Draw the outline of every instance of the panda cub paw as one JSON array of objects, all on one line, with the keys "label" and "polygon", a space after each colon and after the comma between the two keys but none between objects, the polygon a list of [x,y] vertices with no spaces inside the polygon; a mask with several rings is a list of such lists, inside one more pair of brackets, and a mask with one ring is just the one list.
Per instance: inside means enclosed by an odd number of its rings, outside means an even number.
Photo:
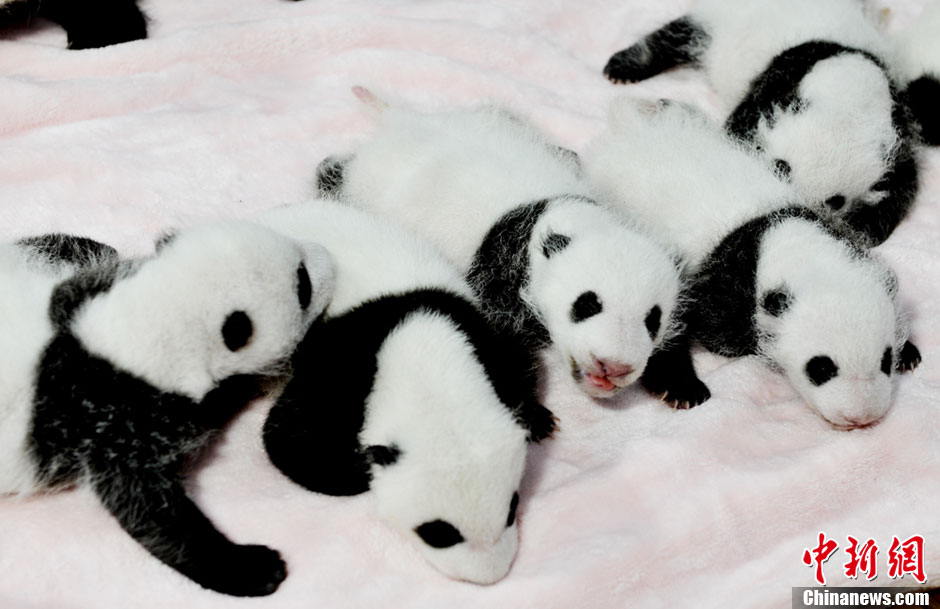
[{"label": "panda cub paw", "polygon": [[262,545],[234,545],[222,552],[214,559],[212,568],[196,581],[205,587],[216,591],[235,596],[249,597],[266,596],[274,592],[287,575],[286,565],[277,551]]},{"label": "panda cub paw", "polygon": [[705,383],[700,380],[693,371],[686,373],[656,366],[648,366],[641,380],[644,387],[651,393],[670,406],[675,409],[689,409],[707,401],[711,396],[710,391]]},{"label": "panda cub paw", "polygon": [[922,358],[918,348],[910,341],[906,341],[901,349],[896,366],[896,372],[901,373],[912,371],[921,363]]},{"label": "panda cub paw", "polygon": [[551,438],[558,429],[558,423],[559,419],[548,409],[540,405],[536,405],[528,415],[526,423],[529,430],[528,440],[531,442],[539,443],[544,439]]},{"label": "panda cub paw", "polygon": [[658,72],[651,70],[649,60],[650,52],[643,41],[618,52],[611,56],[603,71],[605,78],[616,84],[623,84],[637,82],[650,78]]}]

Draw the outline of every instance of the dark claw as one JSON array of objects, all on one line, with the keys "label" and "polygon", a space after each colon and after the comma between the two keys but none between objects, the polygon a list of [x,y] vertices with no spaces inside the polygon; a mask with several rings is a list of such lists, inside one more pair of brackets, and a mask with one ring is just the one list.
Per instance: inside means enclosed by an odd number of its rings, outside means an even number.
[{"label": "dark claw", "polygon": [[909,341],[906,341],[901,350],[896,367],[897,373],[903,373],[908,371],[912,371],[922,362],[922,357],[917,347]]}]

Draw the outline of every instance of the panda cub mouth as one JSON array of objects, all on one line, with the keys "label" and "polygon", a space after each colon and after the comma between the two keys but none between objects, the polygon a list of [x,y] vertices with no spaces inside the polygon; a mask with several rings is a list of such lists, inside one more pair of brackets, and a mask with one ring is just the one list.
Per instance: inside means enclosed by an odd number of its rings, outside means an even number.
[{"label": "panda cub mouth", "polygon": [[581,389],[595,397],[611,397],[633,382],[636,376],[634,368],[629,365],[607,362],[594,358],[590,369],[586,369],[573,358],[569,356],[569,362],[572,376]]}]

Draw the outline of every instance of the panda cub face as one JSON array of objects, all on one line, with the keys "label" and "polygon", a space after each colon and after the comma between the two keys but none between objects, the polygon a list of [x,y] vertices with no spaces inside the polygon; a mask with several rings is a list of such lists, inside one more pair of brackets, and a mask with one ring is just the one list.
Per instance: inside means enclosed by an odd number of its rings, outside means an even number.
[{"label": "panda cub face", "polygon": [[[766,255],[776,248],[779,260],[759,263],[756,322],[761,335],[763,353],[776,363],[808,404],[836,428],[847,429],[865,426],[880,420],[891,405],[891,376],[897,360],[899,343],[898,320],[888,270],[868,259],[855,258],[840,249],[844,246],[827,236],[822,236],[807,222],[790,222],[769,231],[763,247]],[[786,255],[778,249],[792,247],[801,242],[804,252]]]},{"label": "panda cub face", "polygon": [[788,108],[779,108],[774,116],[761,122],[757,138],[758,145],[779,176],[788,181],[807,200],[815,202],[817,211],[827,217],[839,217],[857,206],[876,204],[886,196],[884,179],[899,139],[891,119],[893,103],[889,84],[879,66],[858,55],[844,55],[819,62],[801,82],[797,99]]},{"label": "panda cub face", "polygon": [[333,270],[330,255],[318,244],[296,242],[263,227],[244,222],[225,222],[184,230],[163,243],[154,258],[143,261],[130,276],[118,280],[111,289],[80,310],[75,321],[75,332],[91,351],[105,356],[118,366],[139,375],[156,387],[170,388],[199,399],[218,381],[233,374],[275,372],[275,367],[284,362],[312,321],[323,311],[332,292]]},{"label": "panda cub face", "polygon": [[664,249],[650,239],[620,223],[617,217],[598,205],[572,203],[553,207],[546,212],[536,225],[530,247],[531,275],[526,297],[541,317],[555,346],[570,366],[571,374],[581,390],[594,397],[610,397],[640,377],[652,352],[669,333],[680,287],[678,269]]}]

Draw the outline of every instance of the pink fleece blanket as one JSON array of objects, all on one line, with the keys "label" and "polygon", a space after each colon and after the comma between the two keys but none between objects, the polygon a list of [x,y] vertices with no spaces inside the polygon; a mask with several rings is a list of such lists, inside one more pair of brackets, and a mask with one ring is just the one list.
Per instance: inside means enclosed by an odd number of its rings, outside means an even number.
[{"label": "pink fleece blanket", "polygon": [[[915,372],[896,379],[894,410],[873,428],[839,433],[814,414],[782,379],[756,361],[695,354],[714,398],[691,411],[674,412],[636,388],[610,403],[594,402],[573,391],[556,361],[548,357],[547,403],[562,420],[558,437],[532,449],[519,512],[521,550],[507,578],[487,588],[447,579],[426,564],[408,542],[376,519],[370,495],[341,499],[319,496],[295,487],[268,463],[258,436],[269,402],[260,400],[234,422],[192,480],[192,494],[221,530],[238,542],[264,543],[281,550],[291,574],[274,596],[237,600],[202,589],[152,558],[83,490],[24,500],[0,499],[0,608],[428,607],[790,607],[791,587],[814,585],[814,568],[803,565],[804,550],[817,547],[819,531],[840,545],[822,569],[830,585],[862,584],[844,576],[849,536],[878,545],[876,585],[916,585],[912,575],[888,578],[890,544],[921,535],[927,584],[940,582],[940,151],[924,153],[922,190],[913,213],[879,250],[900,275],[900,295],[925,362]],[[629,88],[610,85],[600,72],[610,54],[688,8],[686,0],[585,0],[574,2],[527,0],[351,0],[342,2],[265,0],[145,0],[151,38],[104,49],[68,52],[62,29],[45,23],[1,34],[0,51],[0,239],[58,230],[84,234],[112,243],[126,254],[146,252],[162,229],[216,216],[244,216],[277,204],[300,201],[312,192],[313,168],[324,155],[349,149],[371,124],[349,88],[359,83],[425,108],[495,99],[527,113],[562,144],[579,151],[602,127],[608,100],[624,92],[682,98],[718,111],[714,96],[698,73],[682,69]],[[880,0],[892,9],[893,29],[915,18],[927,0]]]}]

